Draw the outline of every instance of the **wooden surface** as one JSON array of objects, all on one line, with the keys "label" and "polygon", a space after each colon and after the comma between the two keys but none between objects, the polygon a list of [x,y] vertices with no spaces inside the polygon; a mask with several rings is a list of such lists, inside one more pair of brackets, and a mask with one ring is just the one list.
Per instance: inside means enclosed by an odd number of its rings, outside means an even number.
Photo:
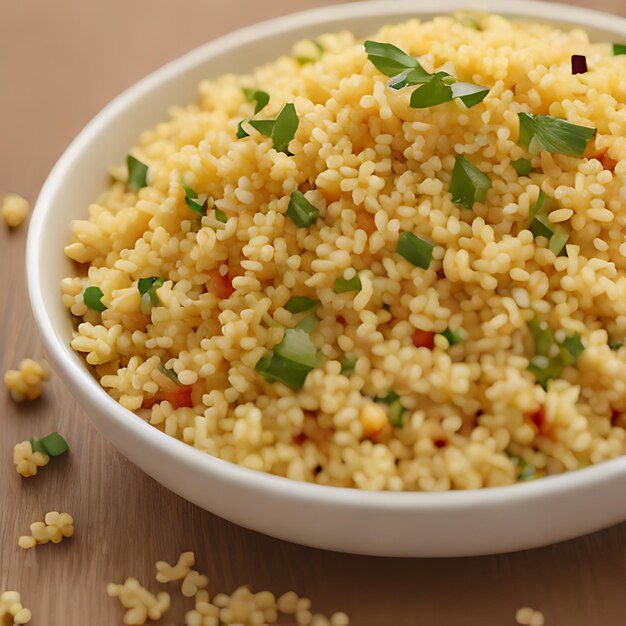
[{"label": "wooden surface", "polygon": [[[0,590],[17,589],[33,612],[33,626],[113,625],[122,622],[119,604],[105,595],[105,583],[134,575],[154,589],[154,561],[163,558],[173,560],[181,550],[195,550],[201,570],[209,575],[212,589],[229,591],[243,582],[279,593],[292,588],[313,598],[315,609],[325,612],[343,609],[351,614],[354,626],[512,626],[515,608],[529,604],[545,612],[547,626],[623,626],[626,622],[625,524],[567,543],[524,553],[469,559],[433,560],[364,558],[308,549],[267,538],[220,520],[171,494],[124,459],[97,433],[58,379],[54,379],[40,401],[16,407],[2,390],[0,400]],[[255,2],[247,0],[1,0],[0,15],[0,194],[15,190],[33,201],[50,167],[73,136],[109,99],[152,69],[215,36],[263,18],[332,2],[325,0]],[[23,261],[26,227],[11,233],[0,227],[0,358],[3,371],[26,356],[40,356],[41,350],[26,297]],[[15,442],[54,430],[64,433],[73,447],[69,456],[44,469],[38,477],[23,481],[14,471],[10,456]],[[60,545],[46,545],[25,553],[16,546],[17,537],[48,510],[64,510],[76,516],[76,536]],[[581,0],[588,5],[626,15],[626,0]],[[160,624],[181,624],[185,601]]]}]

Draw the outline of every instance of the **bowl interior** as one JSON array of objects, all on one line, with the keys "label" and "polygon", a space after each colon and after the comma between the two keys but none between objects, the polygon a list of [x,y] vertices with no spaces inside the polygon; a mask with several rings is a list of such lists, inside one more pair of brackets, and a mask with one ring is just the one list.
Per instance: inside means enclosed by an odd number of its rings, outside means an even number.
[{"label": "bowl interior", "polygon": [[[30,227],[27,255],[27,271],[31,301],[39,325],[54,360],[61,369],[71,368],[68,377],[84,377],[81,383],[92,387],[91,392],[109,398],[93,379],[83,376],[86,371],[81,360],[69,347],[72,331],[70,316],[61,302],[59,285],[62,278],[71,275],[75,269],[62,252],[69,238],[71,219],[85,219],[88,206],[108,185],[107,166],[123,162],[130,147],[134,145],[140,132],[166,118],[170,105],[187,105],[195,100],[197,84],[203,79],[215,77],[228,72],[244,73],[254,67],[289,51],[293,43],[303,38],[314,37],[324,32],[348,29],[364,37],[386,23],[402,21],[417,16],[426,18],[469,7],[464,0],[442,0],[417,3],[408,0],[361,3],[328,7],[254,26],[223,37],[194,51],[148,76],[113,101],[77,137],[55,167],[41,193]],[[508,16],[543,20],[569,27],[584,27],[595,41],[626,40],[626,20],[581,9],[552,4],[513,0],[502,4],[500,0],[477,0],[470,8],[497,12]],[[126,419],[143,421],[127,412]]]}]

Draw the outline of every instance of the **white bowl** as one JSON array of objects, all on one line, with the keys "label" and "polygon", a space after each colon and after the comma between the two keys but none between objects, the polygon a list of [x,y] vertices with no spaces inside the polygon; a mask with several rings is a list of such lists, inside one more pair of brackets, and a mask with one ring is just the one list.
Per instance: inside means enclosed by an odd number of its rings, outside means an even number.
[{"label": "white bowl", "polygon": [[504,14],[584,27],[595,40],[626,41],[626,19],[563,5],[512,0],[474,0],[469,4],[461,0],[398,0],[332,6],[292,15],[244,29],[211,42],[162,68],[120,95],[91,121],[70,146],[54,168],[40,194],[30,227],[27,250],[27,272],[31,304],[48,354],[57,371],[99,430],[127,457],[170,490],[234,523],[280,538],[320,548],[383,556],[450,556],[473,555],[525,549],[581,535],[626,520],[626,457],[581,470],[514,486],[464,492],[428,493],[377,493],[307,484],[256,472],[216,459],[160,432],[115,402],[99,385],[69,346],[72,329],[70,316],[61,303],[59,281],[74,271],[62,252],[69,235],[69,220],[86,217],[87,206],[107,185],[107,165],[122,161],[141,131],[166,118],[169,105],[193,102],[199,80],[229,72],[243,72],[288,50],[296,40],[346,28],[366,36],[385,23],[398,22],[417,15],[427,17],[469,7]]}]

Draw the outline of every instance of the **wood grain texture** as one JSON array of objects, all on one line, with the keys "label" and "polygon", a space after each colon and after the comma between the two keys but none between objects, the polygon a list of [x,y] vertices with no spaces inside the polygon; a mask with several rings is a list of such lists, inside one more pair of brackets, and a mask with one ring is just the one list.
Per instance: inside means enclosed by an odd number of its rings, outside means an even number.
[{"label": "wood grain texture", "polygon": [[[154,589],[154,562],[159,559],[173,560],[181,550],[195,550],[200,569],[210,576],[212,590],[230,590],[243,583],[278,592],[293,588],[313,598],[315,610],[326,612],[343,609],[351,613],[355,626],[462,626],[505,626],[514,624],[514,609],[527,603],[544,611],[547,626],[623,626],[626,622],[625,525],[545,549],[491,557],[439,560],[365,558],[314,550],[267,538],[227,523],[171,494],[123,458],[96,432],[68,392],[54,378],[40,401],[16,407],[2,390],[0,402],[0,589],[18,589],[34,615],[32,626],[111,625],[121,623],[121,607],[105,595],[105,583],[134,575]],[[2,0],[0,8],[0,192],[18,191],[33,201],[46,174],[69,140],[114,95],[154,68],[209,39],[243,25],[293,10],[333,3],[329,0],[275,0],[271,2],[186,0]],[[23,259],[26,227],[10,232],[0,227],[0,359],[3,371],[26,356],[40,356],[41,350],[26,297]],[[34,479],[23,480],[14,472],[11,460],[12,446],[32,434],[43,435],[54,429],[66,435],[72,447],[71,454],[51,464]],[[76,536],[70,540],[23,553],[16,545],[17,537],[48,510],[68,511],[76,517]],[[588,5],[626,15],[625,0],[577,0]],[[190,600],[178,602],[161,624],[182,624],[183,607],[190,607]]]}]

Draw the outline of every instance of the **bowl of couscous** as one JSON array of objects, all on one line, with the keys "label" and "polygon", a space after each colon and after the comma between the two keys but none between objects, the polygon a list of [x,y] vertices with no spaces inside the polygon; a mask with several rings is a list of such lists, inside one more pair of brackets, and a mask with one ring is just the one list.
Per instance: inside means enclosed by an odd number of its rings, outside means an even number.
[{"label": "bowl of couscous", "polygon": [[460,556],[523,549],[576,536],[626,519],[626,247],[626,20],[587,10],[545,3],[481,1],[468,13],[466,2],[449,0],[419,4],[407,1],[353,3],[296,14],[247,28],[209,43],[152,74],[114,100],[81,133],[58,162],[42,190],[30,227],[27,257],[31,301],[50,359],[96,426],[127,457],[169,489],[230,521],[280,538],[322,548],[386,556]]}]

